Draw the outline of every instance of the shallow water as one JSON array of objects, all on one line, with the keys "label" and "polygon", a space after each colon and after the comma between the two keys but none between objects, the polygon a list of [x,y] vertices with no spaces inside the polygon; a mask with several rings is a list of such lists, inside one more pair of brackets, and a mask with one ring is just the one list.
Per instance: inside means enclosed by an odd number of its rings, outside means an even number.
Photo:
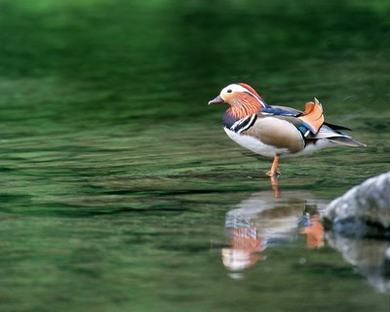
[{"label": "shallow water", "polygon": [[[39,1],[5,1],[0,2],[0,125],[1,141],[0,244],[2,252],[0,270],[0,306],[3,311],[226,311],[234,310],[299,311],[306,309],[324,311],[389,311],[387,241],[347,241],[356,257],[340,249],[343,239],[322,232],[317,216],[326,203],[371,176],[389,170],[389,51],[389,6],[386,1],[375,1],[365,4],[355,1],[329,1],[323,5],[299,1],[294,2],[218,1],[209,4],[192,1]],[[222,108],[207,107],[206,103],[227,83],[238,80],[249,82],[258,88],[268,102],[300,107],[315,95],[323,102],[328,121],[354,128],[353,136],[369,145],[364,149],[333,149],[305,158],[283,160],[278,196],[264,173],[270,165],[270,160],[256,159],[229,140],[221,128]]]}]

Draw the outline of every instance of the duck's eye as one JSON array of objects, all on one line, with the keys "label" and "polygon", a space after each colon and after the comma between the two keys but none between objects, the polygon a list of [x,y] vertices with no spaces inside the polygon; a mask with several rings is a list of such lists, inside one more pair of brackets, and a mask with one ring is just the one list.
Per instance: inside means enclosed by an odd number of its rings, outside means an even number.
[{"label": "duck's eye", "polygon": [[231,93],[232,91],[233,90],[229,89],[228,88],[227,93]]}]

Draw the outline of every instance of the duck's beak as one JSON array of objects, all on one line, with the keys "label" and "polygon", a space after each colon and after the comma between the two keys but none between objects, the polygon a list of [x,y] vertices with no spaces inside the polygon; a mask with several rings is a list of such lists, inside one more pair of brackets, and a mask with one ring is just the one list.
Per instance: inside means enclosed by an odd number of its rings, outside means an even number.
[{"label": "duck's beak", "polygon": [[215,104],[221,104],[226,102],[222,99],[222,97],[218,95],[217,97],[213,99],[208,102],[208,105]]}]

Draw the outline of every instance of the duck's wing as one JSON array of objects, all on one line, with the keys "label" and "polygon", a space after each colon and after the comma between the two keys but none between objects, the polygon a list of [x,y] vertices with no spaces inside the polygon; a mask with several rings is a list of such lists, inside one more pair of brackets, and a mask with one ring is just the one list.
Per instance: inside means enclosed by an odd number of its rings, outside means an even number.
[{"label": "duck's wing", "polygon": [[258,118],[256,121],[244,134],[249,134],[259,139],[264,143],[282,148],[286,148],[291,152],[295,153],[309,144],[313,144],[320,140],[326,140],[335,144],[356,147],[364,147],[366,145],[354,139],[350,136],[344,133],[335,130],[325,124],[322,124],[317,132],[313,134],[312,127],[305,121],[298,117],[290,116],[282,116],[266,116],[262,118]]},{"label": "duck's wing", "polygon": [[271,115],[290,116],[294,116],[294,117],[298,116],[302,114],[302,111],[298,110],[294,108],[284,106],[272,105],[274,106],[267,105],[269,106],[264,107],[261,112],[266,115]]},{"label": "duck's wing", "polygon": [[321,103],[315,98],[314,102],[307,102],[305,105],[305,110],[302,112],[292,108],[282,107],[272,106],[274,107],[267,107],[263,109],[258,114],[265,117],[273,117],[293,123],[295,127],[307,137],[309,134],[316,135],[324,122],[323,109]]},{"label": "duck's wing", "polygon": [[302,121],[306,127],[308,127],[311,133],[316,134],[320,131],[319,130],[323,124],[325,119],[324,120],[323,109],[321,104],[315,97],[314,102],[307,102],[305,105],[305,110],[300,116],[296,117]]},{"label": "duck's wing", "polygon": [[[264,115],[287,116],[297,117],[301,116],[304,112],[300,110],[291,107],[276,105],[266,105],[268,106],[262,109],[262,113],[264,113]],[[351,129],[350,128],[338,125],[332,124],[328,122],[326,122],[322,123],[327,126],[336,131],[344,130],[351,131]]]},{"label": "duck's wing", "polygon": [[306,103],[304,112],[300,115],[296,117],[292,116],[273,116],[276,118],[287,121],[294,125],[303,137],[305,144],[314,143],[319,140],[326,140],[335,144],[356,147],[364,147],[366,145],[354,139],[350,136],[340,131],[336,130],[324,123],[323,109],[320,103],[315,99],[317,101]]},{"label": "duck's wing", "polygon": [[304,149],[307,144],[313,143],[319,140],[326,139],[334,143],[352,146],[362,146],[362,144],[354,140],[349,136],[334,130],[324,124],[324,118],[322,105],[315,98],[315,101],[306,103],[305,110],[298,115],[294,113],[293,108],[289,114],[272,113],[264,114],[262,110],[257,114],[252,115],[237,122],[235,131],[252,137],[258,140],[265,145],[272,146],[277,149],[287,150],[291,153],[296,153]]}]

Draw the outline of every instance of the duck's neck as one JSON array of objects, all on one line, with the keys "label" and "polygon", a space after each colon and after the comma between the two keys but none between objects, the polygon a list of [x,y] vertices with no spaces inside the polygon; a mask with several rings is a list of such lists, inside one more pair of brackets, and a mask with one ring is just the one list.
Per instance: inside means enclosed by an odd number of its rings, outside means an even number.
[{"label": "duck's neck", "polygon": [[224,126],[229,128],[237,121],[244,118],[257,113],[261,110],[262,106],[259,104],[253,104],[247,103],[247,105],[236,105],[232,106],[225,111],[223,118]]}]

